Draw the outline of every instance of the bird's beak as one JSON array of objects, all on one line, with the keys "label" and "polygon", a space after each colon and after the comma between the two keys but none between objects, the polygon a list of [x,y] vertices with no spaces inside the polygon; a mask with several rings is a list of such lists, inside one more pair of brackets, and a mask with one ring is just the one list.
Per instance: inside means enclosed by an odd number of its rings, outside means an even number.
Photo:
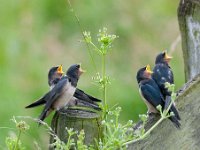
[{"label": "bird's beak", "polygon": [[166,51],[163,53],[165,53],[164,58],[165,60],[170,61],[173,57],[168,55]]},{"label": "bird's beak", "polygon": [[80,63],[79,73],[80,75],[86,72],[86,70],[84,70],[81,68],[81,64]]},{"label": "bird's beak", "polygon": [[62,69],[62,65],[60,65],[57,70],[57,73],[61,74],[65,74],[64,73]]},{"label": "bird's beak", "polygon": [[152,71],[151,70],[149,63],[146,67],[146,72],[150,74],[152,74],[154,72]]}]

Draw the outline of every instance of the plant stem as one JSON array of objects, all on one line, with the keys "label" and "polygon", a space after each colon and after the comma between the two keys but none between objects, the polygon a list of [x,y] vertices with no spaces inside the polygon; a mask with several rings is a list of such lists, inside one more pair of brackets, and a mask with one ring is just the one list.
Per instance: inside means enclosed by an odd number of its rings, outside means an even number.
[{"label": "plant stem", "polygon": [[17,140],[14,147],[14,150],[17,150],[18,145],[21,134],[21,130],[20,129],[17,137]]},{"label": "plant stem", "polygon": [[106,61],[105,63],[106,59],[106,55],[104,54],[102,54],[102,71],[103,85],[103,98],[105,113],[105,119],[107,119],[107,106],[106,93],[107,95],[106,90],[106,83],[107,85],[106,81],[107,83],[106,78]]},{"label": "plant stem", "polygon": [[171,101],[166,111],[165,110],[166,115],[165,113],[166,116],[169,111],[174,102],[175,99],[172,99],[172,97],[170,97],[171,99]]},{"label": "plant stem", "polygon": [[70,1],[71,0],[67,0],[67,2],[69,6],[69,7],[73,13],[78,24],[79,28],[81,31],[81,33],[85,41],[87,48],[89,54],[91,59],[92,63],[94,66],[95,71],[97,71],[96,65],[91,51],[89,45],[86,41],[86,38],[83,33],[83,29],[79,19],[78,16],[74,10]]},{"label": "plant stem", "polygon": [[152,131],[153,130],[165,119],[165,116],[164,116],[160,118],[148,131],[140,137],[134,140],[130,141],[127,142],[123,144],[123,146],[133,143],[134,143],[147,137]]},{"label": "plant stem", "polygon": [[118,120],[119,116],[116,116],[116,120],[115,125],[116,123],[116,128],[118,128]]},{"label": "plant stem", "polygon": [[70,149],[70,145],[71,135],[70,133],[67,141],[66,147]]},{"label": "plant stem", "polygon": [[165,118],[166,117],[161,117],[148,131],[140,137],[142,138],[140,139],[143,139],[148,135],[152,132],[151,131],[155,129],[157,125],[158,126]]},{"label": "plant stem", "polygon": [[94,50],[99,54],[100,53],[101,55],[101,50],[92,42],[89,43],[94,47]]}]

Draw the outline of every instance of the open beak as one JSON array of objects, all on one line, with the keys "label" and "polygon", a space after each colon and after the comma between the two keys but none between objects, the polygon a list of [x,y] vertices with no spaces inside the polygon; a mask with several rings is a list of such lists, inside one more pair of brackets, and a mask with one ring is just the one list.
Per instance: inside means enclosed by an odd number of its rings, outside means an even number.
[{"label": "open beak", "polygon": [[163,53],[165,53],[164,58],[168,63],[173,57],[168,55],[166,51]]},{"label": "open beak", "polygon": [[152,72],[149,64],[146,66],[146,72],[150,74],[153,74],[153,70]]},{"label": "open beak", "polygon": [[57,70],[57,73],[61,74],[65,74],[64,73],[62,69],[62,65],[60,65]]},{"label": "open beak", "polygon": [[86,70],[84,70],[81,68],[81,64],[80,63],[79,74],[80,75],[86,72]]}]

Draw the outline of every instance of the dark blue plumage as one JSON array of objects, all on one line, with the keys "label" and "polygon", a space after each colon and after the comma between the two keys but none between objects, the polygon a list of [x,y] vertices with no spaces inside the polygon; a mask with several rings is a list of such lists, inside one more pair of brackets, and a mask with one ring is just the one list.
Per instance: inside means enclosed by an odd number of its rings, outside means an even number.
[{"label": "dark blue plumage", "polygon": [[[140,93],[144,100],[148,108],[148,113],[159,113],[159,111],[155,108],[159,105],[161,105],[163,111],[165,104],[165,102],[163,94],[162,94],[160,89],[157,84],[151,77],[152,72],[150,71],[150,67],[148,66],[140,69],[139,70],[137,73],[137,78],[136,76],[139,85]],[[178,129],[180,126],[180,124],[178,120],[175,116],[168,117],[174,124]],[[170,107],[169,113],[174,112]]]},{"label": "dark blue plumage", "polygon": [[45,105],[45,106],[39,118],[39,119],[43,121],[49,114],[52,110],[59,110],[67,105],[73,96],[75,92],[77,83],[82,72],[80,65],[75,64],[75,65],[70,66],[68,70],[67,71],[67,75],[69,76],[62,77],[56,85],[48,92],[43,96],[42,100],[46,102]]},{"label": "dark blue plumage", "polygon": [[169,96],[171,96],[171,92],[166,88],[165,87],[165,83],[168,82],[171,84],[174,84],[174,78],[173,73],[168,63],[172,57],[168,56],[166,52],[161,52],[163,53],[158,54],[155,61],[155,66],[153,70],[154,73],[153,73],[152,77],[158,85],[162,92],[164,96],[164,97]]},{"label": "dark blue plumage", "polygon": [[146,79],[148,80],[144,80],[140,82],[139,87],[141,91],[143,97],[147,100],[148,100],[148,102],[154,106],[158,106],[159,105],[164,106],[164,100],[163,96],[160,91],[159,87],[157,85],[154,80],[150,79]]},{"label": "dark blue plumage", "polygon": [[[167,90],[169,89],[165,87],[165,83],[167,82],[171,84],[174,84],[174,76],[172,71],[169,65],[169,61],[170,61],[172,57],[170,57],[165,51],[157,55],[155,62],[155,66],[153,70],[153,74],[152,77],[155,82],[156,82],[160,89],[163,95],[165,100],[170,102],[171,100],[171,91]],[[176,108],[174,104],[173,104],[171,108],[173,111],[178,120],[180,120],[181,119],[177,109]]]},{"label": "dark blue plumage", "polygon": [[[72,98],[73,103],[79,102],[78,103],[87,107],[90,107],[97,110],[101,110],[96,102],[100,102],[102,101],[98,99],[89,95],[83,91],[77,88],[74,94],[74,98]],[[53,89],[57,83],[62,79],[60,78],[67,78],[63,76],[62,66],[61,65],[59,66],[53,67],[49,70],[48,77],[48,83],[50,87],[50,89]],[[27,108],[31,108],[39,106],[45,104],[48,99],[48,98],[46,95],[44,96],[38,100],[27,106],[25,107]],[[72,68],[80,67],[80,65],[73,65],[74,67],[71,66],[71,70],[70,68],[67,72],[68,79],[69,77],[71,82],[71,80],[75,80],[71,78],[74,76],[81,75],[78,73],[73,73],[73,69]]]}]

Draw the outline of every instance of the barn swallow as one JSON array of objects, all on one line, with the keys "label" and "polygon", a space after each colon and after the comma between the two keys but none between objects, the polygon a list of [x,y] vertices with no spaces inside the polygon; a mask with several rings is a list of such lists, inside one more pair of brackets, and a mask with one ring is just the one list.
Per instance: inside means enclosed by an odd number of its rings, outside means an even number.
[{"label": "barn swallow", "polygon": [[[158,109],[157,111],[157,106],[160,105],[162,106],[162,112],[165,105],[165,103],[163,95],[160,90],[160,89],[156,83],[152,78],[152,72],[149,65],[146,65],[148,66],[142,68],[138,70],[136,78],[139,86],[139,90],[142,97],[144,101],[147,106],[148,110],[148,114],[151,113],[159,113]],[[180,128],[180,124],[181,125],[178,120],[175,116],[170,116],[169,118],[177,128]],[[169,111],[169,113],[174,111],[170,108]]]},{"label": "barn swallow", "polygon": [[[169,63],[172,58],[172,57],[168,55],[166,51],[163,52],[158,54],[155,61],[155,66],[153,70],[154,73],[153,73],[152,77],[155,82],[156,82],[160,89],[164,97],[165,101],[167,101],[169,104],[171,100],[171,91],[167,90],[169,89],[165,87],[165,83],[167,82],[171,84],[174,84],[174,78],[173,73],[169,65]],[[181,119],[177,109],[176,108],[174,104],[173,103],[171,108],[173,109],[174,113],[178,120],[180,120]]]},{"label": "barn swallow", "polygon": [[165,87],[165,83],[168,82],[171,84],[174,84],[174,78],[173,73],[169,65],[169,63],[172,58],[172,57],[168,55],[166,51],[163,52],[158,54],[155,61],[155,66],[153,70],[154,73],[153,73],[152,77],[158,85],[160,88],[164,96],[164,97],[169,96],[171,96],[171,91],[167,91],[169,90]]},{"label": "barn swallow", "polygon": [[[48,75],[48,82],[50,87],[54,86],[61,78],[62,77],[64,72],[62,71],[62,67],[61,65],[57,67],[55,67],[55,68],[59,68],[57,69],[53,69],[54,68],[54,67],[52,67],[52,70],[51,68]],[[81,100],[87,101],[87,102],[95,104],[94,102],[100,102],[102,101],[98,99],[90,95],[89,95],[83,91],[77,88],[76,89],[76,90],[74,94],[74,97]],[[68,74],[67,75],[68,77]]]},{"label": "barn swallow", "polygon": [[[56,66],[51,68],[50,69],[48,73],[48,84],[50,88],[50,90],[54,88],[54,87],[63,76],[64,73],[62,69],[62,65],[58,65],[60,66]],[[45,99],[43,97],[41,98],[40,99],[25,107],[26,108],[31,108],[36,107],[42,105],[46,103]]]},{"label": "barn swallow", "polygon": [[83,71],[80,66],[81,65],[76,64],[71,66],[70,66],[66,74],[69,76],[62,77],[58,82],[53,88],[53,89],[46,93],[42,98],[45,102],[46,100],[45,106],[40,116],[39,115],[39,119],[43,121],[50,113],[51,111],[56,110],[58,111],[59,110],[67,105],[74,94],[76,89],[77,83],[81,74],[83,73]]},{"label": "barn swallow", "polygon": [[62,65],[58,65],[60,66],[53,67],[49,70],[48,77],[48,84],[51,90],[54,86],[55,86],[55,83],[56,85],[61,78],[62,78],[64,73],[62,69]]},{"label": "barn swallow", "polygon": [[[76,89],[74,96],[71,100],[71,104],[75,104],[74,105],[77,103],[79,105],[83,106],[87,106],[97,110],[101,110],[96,102],[100,102],[102,101],[98,99],[89,95],[83,91],[79,89]],[[50,91],[56,85],[63,76],[64,73],[62,69],[62,65],[54,67],[53,67],[49,70],[48,77],[48,83],[50,87]],[[34,107],[39,106],[46,103],[45,99],[42,98],[27,106],[26,107],[26,108],[30,108]]]}]

